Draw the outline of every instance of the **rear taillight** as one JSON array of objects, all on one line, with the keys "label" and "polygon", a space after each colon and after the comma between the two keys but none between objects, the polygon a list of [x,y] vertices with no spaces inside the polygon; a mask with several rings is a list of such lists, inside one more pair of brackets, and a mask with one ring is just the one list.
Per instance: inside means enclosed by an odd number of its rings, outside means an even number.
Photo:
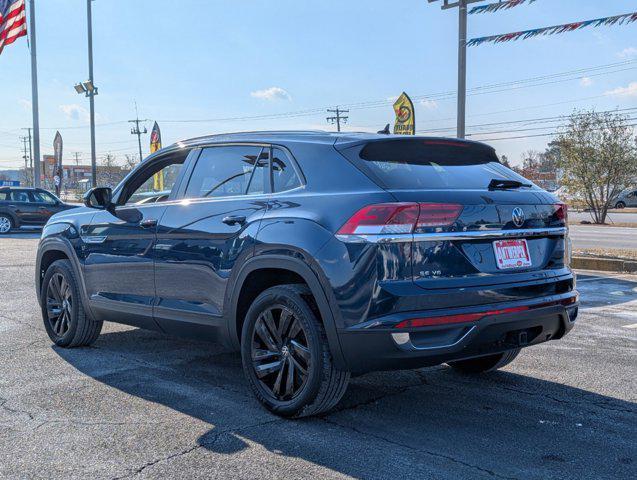
[{"label": "rear taillight", "polygon": [[412,203],[386,203],[367,206],[361,209],[357,212],[339,229],[338,234],[354,234],[361,235],[394,233],[411,233],[417,220],[419,211],[418,204]]},{"label": "rear taillight", "polygon": [[452,225],[459,216],[463,207],[457,204],[422,203],[420,205],[420,212],[418,218],[417,227],[427,228]]},{"label": "rear taillight", "polygon": [[422,203],[384,203],[364,207],[357,212],[338,230],[337,234],[372,235],[389,234],[412,233],[416,227],[427,228],[449,226],[457,219],[462,210],[462,206],[454,204]]},{"label": "rear taillight", "polygon": [[568,222],[568,207],[565,203],[554,204],[555,211],[554,214],[556,218],[557,219],[563,221],[566,225]]}]

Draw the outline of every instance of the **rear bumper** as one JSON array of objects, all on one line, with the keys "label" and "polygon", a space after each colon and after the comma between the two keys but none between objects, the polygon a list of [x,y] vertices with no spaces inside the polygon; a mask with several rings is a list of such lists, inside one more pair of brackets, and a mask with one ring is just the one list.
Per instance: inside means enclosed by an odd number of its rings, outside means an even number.
[{"label": "rear bumper", "polygon": [[[381,370],[408,369],[437,365],[445,362],[507,351],[516,348],[525,347],[561,338],[573,328],[579,305],[577,301],[568,305],[559,304],[511,313],[488,315],[478,321],[407,329],[386,328],[387,319],[380,319],[377,328],[351,328],[340,331],[340,342],[349,370],[355,373]],[[533,302],[497,305],[498,309],[529,305],[543,305],[575,296],[577,292],[573,291],[566,295],[537,299]],[[429,312],[408,312],[397,316],[393,316],[392,321],[417,316],[427,316]]]}]

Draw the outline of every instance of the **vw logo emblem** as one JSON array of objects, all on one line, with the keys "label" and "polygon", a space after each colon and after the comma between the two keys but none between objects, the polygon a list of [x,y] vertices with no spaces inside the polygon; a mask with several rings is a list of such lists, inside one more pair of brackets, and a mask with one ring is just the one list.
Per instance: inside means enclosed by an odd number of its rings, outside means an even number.
[{"label": "vw logo emblem", "polygon": [[520,227],[524,224],[525,218],[525,214],[522,208],[518,207],[517,207],[513,209],[512,214],[512,219],[515,226]]}]

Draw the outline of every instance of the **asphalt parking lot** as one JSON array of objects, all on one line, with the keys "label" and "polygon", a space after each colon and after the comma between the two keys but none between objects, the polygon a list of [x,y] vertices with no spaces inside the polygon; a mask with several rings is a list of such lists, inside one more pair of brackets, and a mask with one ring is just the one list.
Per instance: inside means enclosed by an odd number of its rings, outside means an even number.
[{"label": "asphalt parking lot", "polygon": [[215,345],[181,340],[108,323],[94,347],[70,350],[53,347],[42,327],[33,286],[34,259],[37,239],[31,234],[0,238],[0,477],[5,478],[381,478],[490,479],[637,478],[637,276],[584,272],[578,277],[583,306],[576,328],[563,340],[527,349],[505,370],[477,377],[460,375],[443,366],[415,371],[370,374],[354,379],[337,410],[319,418],[291,421],[269,415],[252,397],[244,381],[238,356]]}]

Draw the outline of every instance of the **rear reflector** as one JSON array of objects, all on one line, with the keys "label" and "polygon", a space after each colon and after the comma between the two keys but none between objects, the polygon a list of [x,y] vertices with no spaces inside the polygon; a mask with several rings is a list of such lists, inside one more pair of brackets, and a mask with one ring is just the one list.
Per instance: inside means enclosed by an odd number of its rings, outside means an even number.
[{"label": "rear reflector", "polygon": [[500,315],[513,313],[558,305],[562,305],[566,306],[571,305],[577,302],[577,296],[573,296],[563,300],[538,304],[529,306],[521,306],[483,312],[453,315],[428,317],[426,318],[415,318],[402,321],[395,326],[395,328],[412,328],[430,326],[434,326],[478,321],[488,316]]},{"label": "rear reflector", "polygon": [[451,225],[460,216],[463,206],[455,204],[423,203],[385,203],[366,206],[357,212],[339,229],[338,234],[370,235],[412,233],[416,227],[439,227]]}]

